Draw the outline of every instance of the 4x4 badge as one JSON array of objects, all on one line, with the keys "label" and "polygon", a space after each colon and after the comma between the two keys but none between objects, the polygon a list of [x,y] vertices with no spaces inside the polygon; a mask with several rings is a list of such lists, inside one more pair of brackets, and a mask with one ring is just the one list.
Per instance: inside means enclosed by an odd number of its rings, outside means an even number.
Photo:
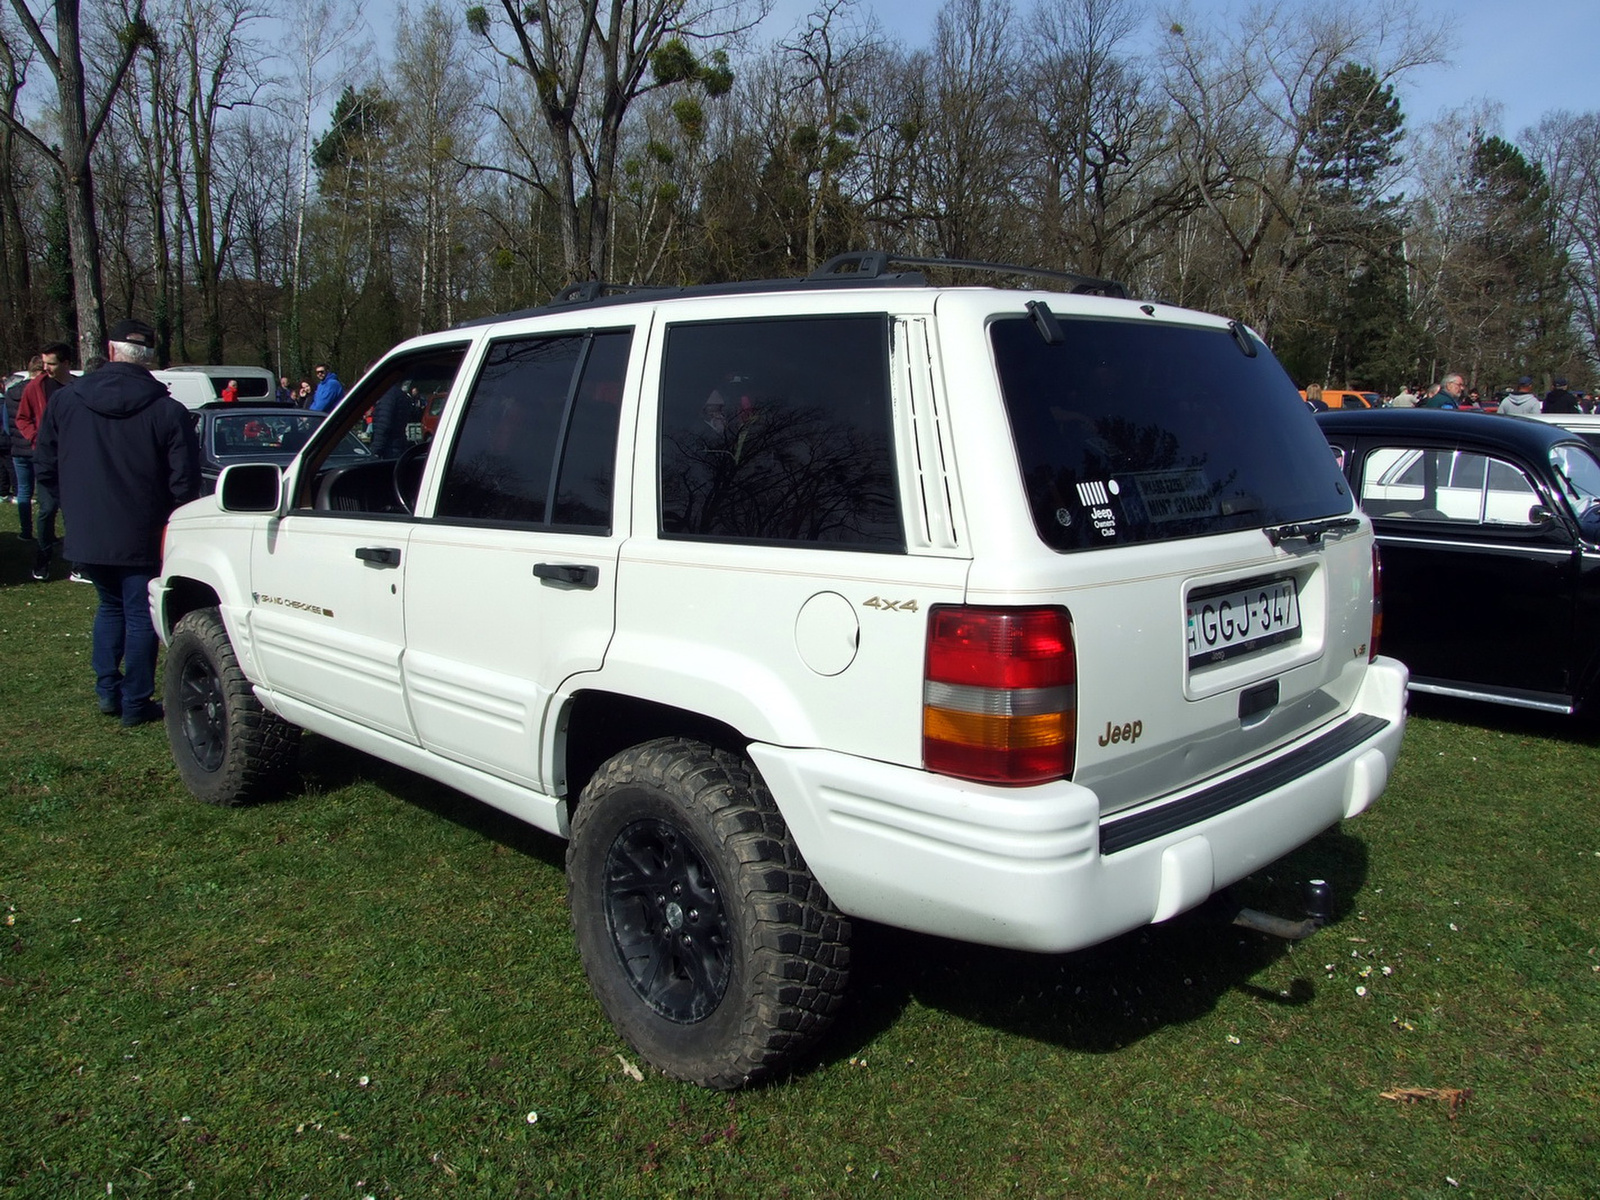
[{"label": "4x4 badge", "polygon": [[884,611],[898,611],[916,613],[919,609],[918,603],[915,599],[903,600],[888,600],[875,596],[863,602],[863,606],[874,608]]}]

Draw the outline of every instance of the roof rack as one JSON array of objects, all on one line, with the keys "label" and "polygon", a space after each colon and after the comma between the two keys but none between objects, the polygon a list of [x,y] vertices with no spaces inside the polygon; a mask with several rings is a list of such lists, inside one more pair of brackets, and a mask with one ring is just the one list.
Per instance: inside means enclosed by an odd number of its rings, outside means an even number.
[{"label": "roof rack", "polygon": [[1119,282],[1068,272],[1008,264],[959,259],[908,257],[877,251],[857,251],[835,255],[804,277],[687,286],[614,284],[595,279],[570,284],[544,305],[462,321],[454,327],[465,328],[536,315],[559,309],[602,306],[640,300],[879,286],[928,287],[928,279],[920,270],[889,272],[890,263],[915,267],[969,270],[1042,279],[1066,285],[1070,293],[1126,299],[1127,291]]},{"label": "roof rack", "polygon": [[829,259],[805,277],[810,282],[843,276],[850,278],[877,278],[883,276],[890,263],[919,267],[968,270],[1043,279],[1068,284],[1071,294],[1095,295],[1116,298],[1127,298],[1126,288],[1120,282],[1071,272],[978,260],[905,256],[876,251],[858,251],[839,254]]}]

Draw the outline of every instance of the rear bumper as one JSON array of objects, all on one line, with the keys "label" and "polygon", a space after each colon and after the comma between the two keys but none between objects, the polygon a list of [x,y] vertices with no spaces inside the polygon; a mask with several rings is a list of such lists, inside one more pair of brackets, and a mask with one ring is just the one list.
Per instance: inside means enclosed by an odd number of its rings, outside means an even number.
[{"label": "rear bumper", "polygon": [[749,748],[813,872],[842,910],[860,918],[985,944],[1047,952],[1082,948],[1189,909],[1220,889],[1281,857],[1340,820],[1362,813],[1382,791],[1398,755],[1405,721],[1406,668],[1392,659],[1371,663],[1357,701],[1340,721],[1270,755],[1179,793],[1101,821],[1097,795],[1070,782],[1025,789],[988,787],[822,750],[795,750],[759,744]]}]

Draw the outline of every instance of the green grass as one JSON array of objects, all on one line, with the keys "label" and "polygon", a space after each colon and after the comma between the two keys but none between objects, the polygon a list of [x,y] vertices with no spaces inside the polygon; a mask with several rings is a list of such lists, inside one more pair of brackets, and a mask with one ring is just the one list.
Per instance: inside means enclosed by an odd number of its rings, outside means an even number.
[{"label": "green grass", "polygon": [[[0,770],[4,824],[0,855],[0,1196],[759,1197],[863,1196],[1590,1197],[1600,1188],[1600,827],[1594,795],[1600,755],[1590,730],[1492,709],[1424,707],[1413,721],[1398,774],[1375,810],[1247,883],[1246,900],[1292,916],[1298,880],[1322,874],[1338,888],[1338,922],[1297,947],[1198,919],[1146,930],[1086,953],[1037,958],[867,927],[858,934],[851,1006],[816,1062],[787,1083],[728,1097],[623,1070],[636,1061],[589,997],[567,927],[561,845],[465,798],[319,739],[307,738],[299,794],[258,808],[217,811],[192,801],[177,782],[159,726],[127,731],[97,714],[86,660],[93,590],[66,582],[27,584],[16,539],[0,533]],[[1463,1109],[1380,1098],[1400,1087],[1472,1089]]]}]

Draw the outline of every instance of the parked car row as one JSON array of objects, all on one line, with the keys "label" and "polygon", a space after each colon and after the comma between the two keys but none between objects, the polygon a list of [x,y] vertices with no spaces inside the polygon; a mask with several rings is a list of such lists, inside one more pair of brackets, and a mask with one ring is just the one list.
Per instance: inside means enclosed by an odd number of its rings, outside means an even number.
[{"label": "parked car row", "polygon": [[1372,524],[1382,553],[1383,649],[1411,667],[1410,689],[1561,713],[1580,712],[1600,699],[1600,462],[1594,457],[1600,417],[1482,419],[1471,413],[1412,409],[1321,413],[1316,418]]}]

